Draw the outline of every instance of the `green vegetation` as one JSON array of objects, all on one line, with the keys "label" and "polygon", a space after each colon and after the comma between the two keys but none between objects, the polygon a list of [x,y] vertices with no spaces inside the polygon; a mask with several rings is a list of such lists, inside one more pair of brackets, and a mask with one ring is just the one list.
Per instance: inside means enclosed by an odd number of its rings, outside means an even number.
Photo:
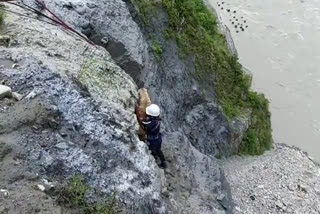
[{"label": "green vegetation", "polygon": [[[230,53],[227,47],[225,37],[219,32],[215,15],[206,7],[202,0],[162,0],[162,4],[168,15],[169,25],[166,33],[165,31],[166,38],[174,39],[177,43],[183,55],[194,55],[196,69],[195,76],[198,81],[204,86],[215,91],[217,95],[219,104],[221,105],[225,114],[229,120],[235,117],[249,116],[251,111],[252,122],[241,146],[241,154],[261,154],[266,149],[271,148],[271,135],[270,114],[268,108],[268,102],[263,95],[250,91],[250,78],[243,72],[242,67],[239,63],[237,58]],[[131,0],[138,12],[138,14],[142,20],[150,20],[151,15],[148,11],[156,10],[153,4],[144,0]]]},{"label": "green vegetation", "polygon": [[0,25],[1,27],[4,23],[5,16],[5,12],[1,7],[0,5]]},{"label": "green vegetation", "polygon": [[268,100],[261,94],[254,92],[249,92],[249,102],[252,108],[252,119],[251,124],[247,133],[247,135],[242,144],[240,148],[240,153],[243,154],[255,155],[256,154],[262,154],[266,150],[270,149],[272,145],[271,125],[270,114],[268,104]]},{"label": "green vegetation", "polygon": [[120,212],[120,210],[116,198],[116,192],[114,191],[112,198],[103,202],[99,202],[91,204],[87,203],[85,199],[85,196],[89,189],[84,183],[82,178],[78,176],[73,176],[67,183],[59,192],[59,197],[58,202],[63,204],[65,206],[77,210],[79,214],[115,214]]},{"label": "green vegetation", "polygon": [[156,11],[154,5],[156,4],[154,0],[131,0],[131,1],[134,6],[138,16],[143,23],[143,24],[148,25],[150,24],[150,19],[149,19]]},{"label": "green vegetation", "polygon": [[160,61],[162,54],[163,51],[161,45],[157,43],[153,42],[152,45],[152,49],[158,61],[159,59]]},{"label": "green vegetation", "polygon": [[231,55],[227,49],[224,36],[218,31],[216,18],[212,12],[207,9],[202,0],[164,0],[163,2],[169,16],[169,33],[177,42],[180,48],[187,54],[194,54],[196,58],[196,76],[199,81],[211,85],[216,92],[218,96],[219,101],[223,108],[226,115],[230,118],[237,116],[247,108],[246,104],[248,103],[246,99],[250,87],[249,78],[244,75],[241,66],[237,61],[237,58]]}]

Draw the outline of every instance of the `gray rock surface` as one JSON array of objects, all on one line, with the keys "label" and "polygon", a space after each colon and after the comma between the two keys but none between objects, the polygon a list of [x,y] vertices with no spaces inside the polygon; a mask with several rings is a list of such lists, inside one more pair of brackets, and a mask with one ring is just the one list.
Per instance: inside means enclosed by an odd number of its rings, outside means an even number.
[{"label": "gray rock surface", "polygon": [[[84,33],[97,44],[106,48],[110,54],[101,48],[94,49],[82,41],[56,27],[37,22],[15,17],[9,17],[7,34],[11,34],[12,45],[1,53],[0,58],[18,63],[18,67],[3,67],[0,74],[13,89],[26,96],[19,104],[9,108],[1,115],[10,114],[16,119],[0,121],[8,127],[2,134],[20,133],[12,142],[19,147],[24,148],[23,161],[28,169],[54,180],[63,180],[70,175],[80,173],[84,175],[88,184],[106,195],[110,194],[115,186],[119,194],[119,199],[131,213],[231,213],[233,206],[230,190],[223,173],[215,157],[226,157],[231,155],[232,128],[216,103],[215,94],[211,85],[196,81],[194,77],[194,58],[180,59],[178,49],[174,41],[166,41],[163,35],[167,22],[165,13],[160,13],[152,22],[155,30],[154,39],[162,43],[163,54],[160,62],[156,60],[150,48],[151,41],[145,39],[146,32],[141,30],[134,20],[135,14],[129,11],[130,5],[120,0],[109,1],[71,0],[50,0],[45,3],[55,13]],[[137,82],[144,82],[150,93],[153,101],[162,107],[164,130],[164,151],[169,163],[169,170],[161,174],[145,145],[136,138],[137,122],[134,114],[134,107],[137,96],[137,88],[128,74]],[[24,0],[32,6],[34,1]],[[28,21],[28,28],[23,27]]]},{"label": "gray rock surface", "polygon": [[247,118],[245,117],[239,118],[235,118],[230,122],[231,136],[231,144],[232,154],[239,154],[240,150],[241,143],[243,142],[243,138],[245,134],[248,129],[250,121],[249,116]]},{"label": "gray rock surface", "polygon": [[[204,82],[197,82],[194,76],[194,60],[192,57],[185,59],[180,58],[179,50],[175,42],[166,40],[163,33],[166,29],[168,23],[166,14],[158,11],[157,16],[151,20],[152,29],[145,29],[144,34],[149,36],[159,43],[160,43],[163,51],[160,61],[155,58],[151,50],[144,55],[146,62],[140,78],[144,81],[146,86],[149,90],[153,102],[159,104],[163,113],[162,115],[164,126],[164,139],[165,155],[170,161],[169,166],[173,167],[172,172],[176,172],[177,176],[172,179],[167,178],[168,182],[173,184],[173,187],[168,188],[169,192],[170,198],[174,205],[179,208],[179,213],[230,213],[233,206],[232,199],[228,185],[220,168],[215,157],[225,157],[231,155],[231,134],[229,124],[216,103],[215,94],[211,86]],[[226,196],[221,200],[216,199],[221,195]],[[153,41],[148,41],[150,46]],[[184,187],[179,187],[180,183]]]},{"label": "gray rock surface", "polygon": [[225,156],[231,153],[230,146],[224,142],[229,141],[230,136],[226,127],[228,127],[228,124],[224,117],[221,113],[217,106],[213,103],[209,103],[204,105],[198,105],[193,108],[186,117],[184,125],[184,133],[189,139],[192,145],[204,154],[213,155],[218,157]]},{"label": "gray rock surface", "polygon": [[[204,203],[215,212],[229,212],[232,206],[232,199],[222,173],[214,157],[231,156],[231,132],[227,121],[215,103],[215,94],[212,90],[212,85],[197,82],[193,76],[194,68],[193,59],[181,60],[179,56],[179,52],[175,42],[165,40],[163,35],[167,22],[165,13],[160,13],[152,21],[154,39],[163,42],[162,48],[163,52],[161,62],[157,61],[149,48],[152,42],[145,39],[149,34],[141,29],[134,21],[132,17],[136,16],[133,11],[128,10],[133,7],[128,3],[118,0],[106,2],[94,2],[86,0],[80,1],[70,1],[61,0],[57,1],[46,1],[48,7],[83,32],[97,44],[101,45],[109,51],[113,59],[129,74],[138,82],[144,82],[150,93],[153,101],[161,106],[163,114],[165,144],[174,147],[181,144],[174,138],[168,137],[180,133],[182,140],[187,144],[186,151],[180,153],[181,162],[172,161],[172,165],[179,168],[195,164],[195,160],[188,158],[191,148],[203,152],[209,163],[208,171],[202,174],[220,182],[208,182],[207,187],[212,197],[200,197],[192,196],[198,200],[188,200],[193,209],[186,208],[186,203],[181,199],[177,188],[172,188],[168,192],[174,196],[170,200],[169,206],[181,213],[193,213],[197,210],[204,210]],[[104,100],[103,93],[97,92],[96,87],[100,83],[93,78],[83,80],[82,76],[90,76],[96,69],[85,69],[91,72],[81,72],[79,76],[81,82],[91,86],[88,90],[93,98],[99,101],[104,106]],[[180,173],[179,177],[185,177],[185,182],[193,185],[185,185],[185,191],[190,192],[200,185],[201,179],[195,176],[198,172],[192,167]],[[168,148],[165,153],[166,157],[176,156],[176,151]],[[116,84],[112,84],[106,87],[109,90],[115,89]],[[218,202],[217,197],[222,194],[226,196]],[[112,97],[114,93],[109,93],[108,98]],[[105,86],[101,86],[100,90],[104,91]],[[120,119],[124,116],[119,114]],[[91,67],[94,62],[87,67]]]},{"label": "gray rock surface", "polygon": [[166,184],[169,194],[169,199],[174,202],[173,205],[179,211],[176,213],[199,213],[203,214],[222,213],[231,213],[233,206],[228,184],[225,179],[224,175],[217,164],[215,159],[198,151],[182,133],[180,129],[180,131],[168,133],[165,138],[164,151],[167,156],[169,169],[167,170],[166,177]]},{"label": "gray rock surface", "polygon": [[226,177],[230,184],[231,190],[235,205],[234,213],[238,214],[273,213],[290,213],[295,214],[316,213],[320,213],[320,169],[319,164],[314,162],[306,153],[296,148],[281,144],[275,144],[274,150],[268,151],[264,155],[255,157],[241,157],[235,156],[224,162]]},{"label": "gray rock surface", "polygon": [[[71,25],[76,27],[76,29],[88,36],[88,38],[97,44],[107,49],[118,65],[129,73],[133,77],[138,76],[142,67],[143,67],[144,60],[142,52],[144,52],[146,48],[146,43],[138,26],[132,19],[125,2],[120,0],[104,1],[83,0],[79,1],[73,0],[69,1],[65,0],[49,0],[45,2],[48,8],[49,8],[56,14]],[[25,0],[24,2],[30,5],[34,5],[34,0]]]},{"label": "gray rock surface", "polygon": [[[12,105],[7,105],[0,114],[0,141],[11,147],[16,155],[12,161],[17,160],[22,170],[31,172],[61,182],[75,174],[83,174],[86,183],[107,196],[116,188],[119,200],[130,213],[150,213],[151,208],[156,213],[166,213],[166,204],[162,203],[159,169],[156,165],[145,144],[139,141],[136,133],[138,125],[134,113],[134,105],[137,98],[137,89],[131,77],[115,64],[108,52],[101,48],[94,49],[84,42],[68,34],[56,27],[22,17],[11,15],[6,18],[6,34],[16,41],[15,45],[8,48],[1,48],[0,58],[17,62],[20,67],[0,67],[0,78],[15,91],[25,95],[33,93],[32,98],[22,100]],[[9,170],[17,170],[17,167],[8,167],[12,165],[5,155],[4,160],[8,170],[4,170],[1,176],[1,185],[6,185],[11,188],[19,184],[13,179],[14,173]],[[21,197],[31,194],[24,191],[14,204],[11,197],[7,200],[1,200],[2,207],[10,213],[18,211],[13,209],[19,201],[24,204]],[[90,76],[85,75],[88,67],[93,69]],[[28,191],[30,182],[22,179]],[[52,213],[61,213],[54,208]],[[98,195],[91,199],[96,200]]]},{"label": "gray rock surface", "polygon": [[[149,47],[152,41],[145,39],[145,35],[149,35],[148,29],[141,30],[139,26],[133,19],[134,11],[129,12],[130,4],[119,0],[101,2],[86,0],[48,0],[47,6],[108,51],[100,47],[94,48],[78,38],[57,27],[38,21],[12,15],[7,16],[5,32],[10,41],[7,45],[0,47],[0,61],[5,62],[0,68],[0,79],[14,90],[27,98],[17,102],[7,97],[0,101],[0,188],[9,192],[5,198],[0,195],[0,213],[73,213],[55,204],[54,200],[35,188],[38,184],[51,189],[51,182],[61,182],[75,174],[83,174],[86,183],[100,193],[88,196],[90,200],[98,200],[101,194],[108,197],[116,187],[119,200],[127,213],[204,213],[319,213],[319,166],[300,150],[281,145],[260,157],[234,157],[221,163],[226,170],[226,177],[217,158],[227,157],[237,152],[243,133],[247,128],[248,120],[236,119],[229,123],[218,106],[211,86],[195,80],[193,58],[181,59],[175,42],[165,40],[162,33],[167,25],[166,13],[160,13],[152,22],[154,39],[162,44],[163,53],[160,61],[156,60]],[[154,102],[160,105],[163,113],[163,149],[168,162],[168,169],[164,171],[158,168],[146,145],[137,138],[138,125],[134,113],[137,91],[135,81],[144,82]],[[235,48],[227,37],[230,50]],[[24,1],[33,5],[31,0]]]}]

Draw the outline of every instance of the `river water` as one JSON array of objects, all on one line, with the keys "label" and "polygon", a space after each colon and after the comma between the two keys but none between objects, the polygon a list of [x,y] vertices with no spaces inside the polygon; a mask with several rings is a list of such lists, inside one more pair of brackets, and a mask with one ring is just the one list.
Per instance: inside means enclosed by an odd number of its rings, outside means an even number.
[{"label": "river water", "polygon": [[239,56],[240,63],[253,72],[253,89],[264,93],[270,101],[270,108],[272,116],[273,135],[275,142],[298,146],[320,161],[320,0],[230,0],[223,2],[210,0],[210,4],[215,8],[225,24],[230,28]]}]

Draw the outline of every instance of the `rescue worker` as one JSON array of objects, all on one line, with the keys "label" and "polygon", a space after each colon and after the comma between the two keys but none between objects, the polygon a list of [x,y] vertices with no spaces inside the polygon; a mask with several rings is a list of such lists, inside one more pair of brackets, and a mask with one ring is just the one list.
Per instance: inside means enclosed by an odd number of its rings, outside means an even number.
[{"label": "rescue worker", "polygon": [[147,141],[149,144],[149,148],[151,151],[151,153],[157,161],[158,156],[161,162],[159,166],[160,168],[164,168],[168,167],[166,165],[165,158],[162,151],[161,150],[162,140],[162,136],[160,130],[160,125],[161,121],[160,114],[160,110],[159,106],[155,104],[152,104],[146,108],[146,115],[147,115],[146,119],[142,121],[142,123],[146,132],[147,136]]}]

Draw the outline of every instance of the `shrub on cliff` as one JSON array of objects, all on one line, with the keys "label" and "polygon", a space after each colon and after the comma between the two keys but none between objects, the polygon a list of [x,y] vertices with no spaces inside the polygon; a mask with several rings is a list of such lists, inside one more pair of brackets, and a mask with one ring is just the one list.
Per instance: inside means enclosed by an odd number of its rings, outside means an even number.
[{"label": "shrub on cliff", "polygon": [[162,49],[161,45],[157,43],[153,42],[152,47],[152,49],[155,55],[157,60],[160,60],[162,55],[163,50]]},{"label": "shrub on cliff", "polygon": [[240,147],[240,153],[243,154],[251,154],[249,155],[262,154],[266,150],[270,149],[272,145],[271,124],[269,108],[268,100],[261,94],[254,92],[249,92],[248,98],[250,104],[252,108],[252,113],[251,124],[248,130],[241,146]]}]

